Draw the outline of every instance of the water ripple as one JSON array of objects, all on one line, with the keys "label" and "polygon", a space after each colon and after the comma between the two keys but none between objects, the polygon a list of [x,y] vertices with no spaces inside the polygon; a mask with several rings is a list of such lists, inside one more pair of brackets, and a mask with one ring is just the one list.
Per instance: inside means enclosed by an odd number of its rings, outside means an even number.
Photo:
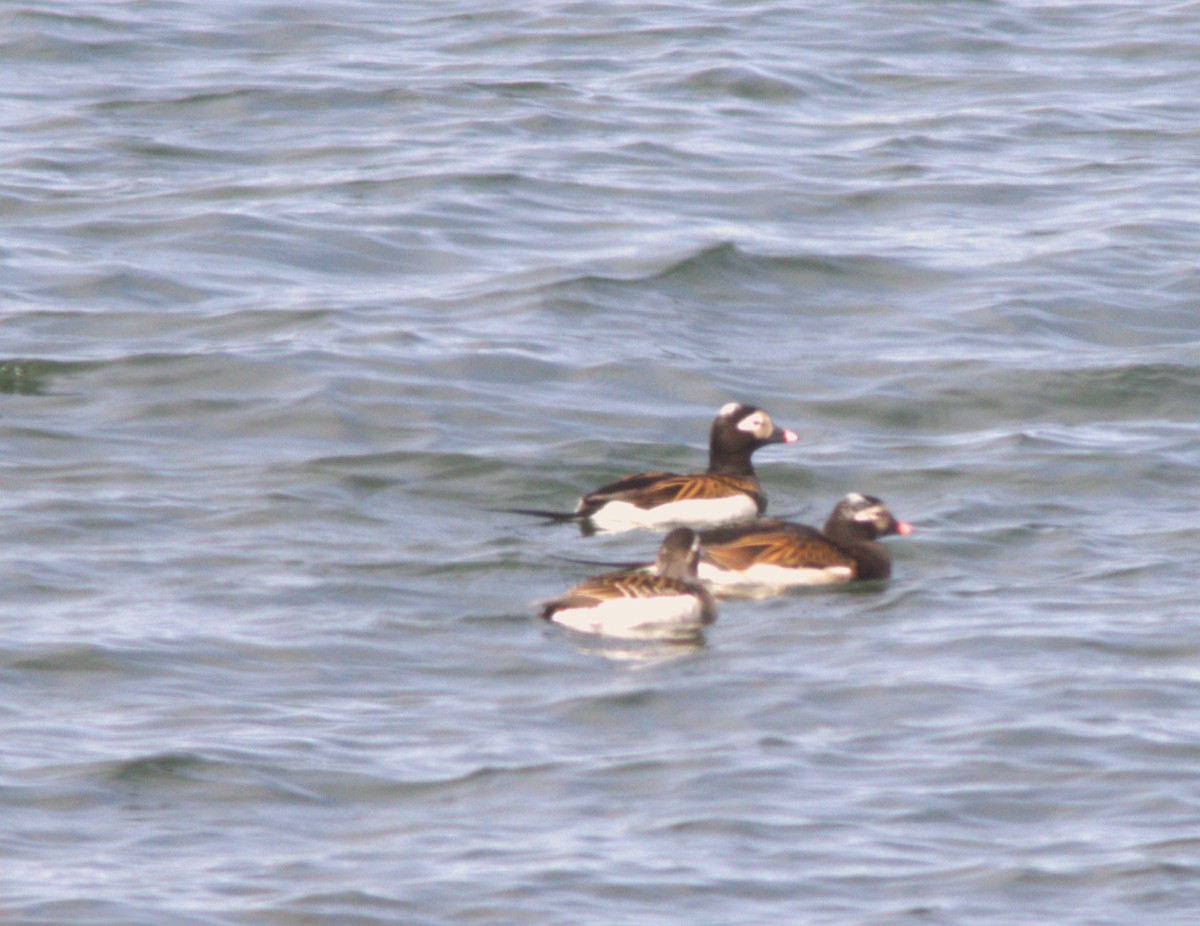
[{"label": "water ripple", "polygon": [[[256,6],[53,4],[27,0],[4,10],[7,103],[0,115],[0,297],[0,496],[4,583],[0,788],[6,915],[15,921],[56,923],[571,922],[805,922],[1139,923],[1195,906],[1195,588],[1200,459],[1195,187],[1200,44],[1195,4],[620,4]],[[728,604],[704,640],[691,647],[607,645],[547,629],[534,604],[579,576],[578,560],[647,557],[653,537],[589,538],[496,509],[571,506],[580,493],[629,471],[702,469],[712,414],[731,399],[759,402],[802,440],[755,456],[773,511],[817,524],[846,491],[877,493],[918,530],[890,541],[896,570],[889,584]]]}]

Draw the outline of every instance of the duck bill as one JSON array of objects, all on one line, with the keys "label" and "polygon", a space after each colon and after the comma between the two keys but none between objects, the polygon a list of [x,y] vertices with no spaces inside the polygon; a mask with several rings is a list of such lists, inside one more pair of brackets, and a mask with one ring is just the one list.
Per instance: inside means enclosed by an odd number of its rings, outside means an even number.
[{"label": "duck bill", "polygon": [[911,534],[914,529],[911,523],[903,521],[896,521],[895,532],[900,535],[905,536]]},{"label": "duck bill", "polygon": [[776,427],[768,439],[768,443],[793,443],[798,441],[798,435],[789,429]]}]

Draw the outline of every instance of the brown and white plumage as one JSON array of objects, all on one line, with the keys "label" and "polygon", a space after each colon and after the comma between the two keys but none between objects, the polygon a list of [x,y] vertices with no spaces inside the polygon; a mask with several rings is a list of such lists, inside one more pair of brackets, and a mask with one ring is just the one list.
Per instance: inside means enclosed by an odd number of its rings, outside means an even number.
[{"label": "brown and white plumage", "polygon": [[891,556],[878,539],[887,535],[912,533],[911,524],[897,520],[879,498],[853,493],[840,500],[821,530],[801,523],[765,520],[702,532],[702,550],[699,577],[720,593],[764,595],[796,587],[888,578],[891,571]]},{"label": "brown and white plumage", "polygon": [[776,427],[765,410],[738,403],[729,403],[720,410],[710,429],[709,468],[703,473],[682,475],[669,472],[650,472],[627,476],[582,496],[572,517],[597,530],[613,532],[634,529],[663,529],[680,525],[706,527],[736,523],[762,515],[768,503],[752,466],[751,457],[758,448],[773,443],[790,443],[798,439],[791,430]]},{"label": "brown and white plumage", "polygon": [[593,518],[610,502],[625,502],[647,512],[667,504],[689,501],[712,501],[746,496],[757,513],[766,509],[766,498],[756,477],[707,473],[682,475],[669,472],[651,472],[624,477],[588,494],[580,500],[578,514],[582,517]]},{"label": "brown and white plumage", "polygon": [[544,604],[541,611],[543,618],[581,632],[619,637],[672,638],[694,635],[717,618],[711,595],[697,578],[699,539],[695,532],[687,528],[677,528],[669,533],[659,547],[656,571],[628,570],[608,573],[585,580],[558,598]]}]

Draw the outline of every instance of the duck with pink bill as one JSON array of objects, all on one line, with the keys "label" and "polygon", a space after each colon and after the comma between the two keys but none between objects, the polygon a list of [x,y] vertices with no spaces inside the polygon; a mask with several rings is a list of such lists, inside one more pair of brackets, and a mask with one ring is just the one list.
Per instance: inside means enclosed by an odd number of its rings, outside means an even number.
[{"label": "duck with pink bill", "polygon": [[655,471],[626,476],[584,495],[570,514],[532,509],[506,509],[559,521],[578,521],[586,531],[610,533],[639,529],[662,530],[685,526],[699,529],[739,523],[764,515],[768,500],[750,460],[756,450],[772,444],[797,442],[795,432],[776,426],[765,409],[732,401],[720,409],[710,428],[708,468],[702,473],[682,474]]},{"label": "duck with pink bill", "polygon": [[717,596],[763,597],[800,587],[886,579],[891,575],[891,554],[879,540],[890,535],[906,536],[913,532],[912,524],[895,518],[881,499],[853,492],[839,501],[821,529],[798,523],[765,519],[701,532],[701,555],[697,574]]}]

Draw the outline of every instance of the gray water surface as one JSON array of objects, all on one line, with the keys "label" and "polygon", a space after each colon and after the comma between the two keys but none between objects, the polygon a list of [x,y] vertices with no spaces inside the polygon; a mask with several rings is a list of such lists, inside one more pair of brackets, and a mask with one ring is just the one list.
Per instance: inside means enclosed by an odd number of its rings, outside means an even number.
[{"label": "gray water surface", "polygon": [[[6,90],[0,112],[0,686],[0,917],[8,924],[722,924],[1133,924],[1194,922],[1200,908],[1200,645],[1197,624],[1200,355],[1200,5],[1193,3],[544,3],[509,9],[480,3],[92,3],[11,3],[0,12]],[[579,638],[537,622],[535,606],[595,569],[572,559],[637,560],[655,549],[650,533],[591,538],[493,508],[570,508],[578,494],[629,471],[702,468],[713,413],[732,399],[759,403],[802,441],[757,455],[772,514],[818,523],[846,491],[876,493],[917,532],[891,541],[896,575],[885,585],[728,604],[700,647],[624,646]]]}]

